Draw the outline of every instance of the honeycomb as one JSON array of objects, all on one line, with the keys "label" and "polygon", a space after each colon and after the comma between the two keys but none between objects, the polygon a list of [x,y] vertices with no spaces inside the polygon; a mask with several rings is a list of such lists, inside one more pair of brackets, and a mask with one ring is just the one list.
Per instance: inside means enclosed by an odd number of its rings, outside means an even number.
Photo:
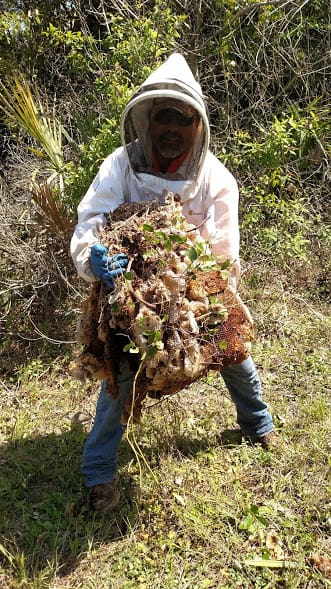
[{"label": "honeycomb", "polygon": [[196,228],[188,224],[182,214],[180,199],[171,193],[165,193],[162,203],[155,201],[122,205],[111,214],[100,240],[109,250],[110,254],[125,252],[130,260],[126,273],[118,279],[113,293],[102,281],[94,283],[83,306],[77,332],[82,349],[72,367],[75,375],[81,379],[94,378],[107,381],[107,390],[115,399],[118,395],[117,377],[121,361],[126,359],[136,376],[122,416],[122,422],[126,424],[129,418],[139,422],[144,401],[148,396],[159,399],[164,396],[175,394],[212,370],[221,370],[226,366],[242,362],[249,354],[251,342],[254,336],[251,316],[239,296],[230,285],[229,273],[219,267],[207,243],[203,241]]}]

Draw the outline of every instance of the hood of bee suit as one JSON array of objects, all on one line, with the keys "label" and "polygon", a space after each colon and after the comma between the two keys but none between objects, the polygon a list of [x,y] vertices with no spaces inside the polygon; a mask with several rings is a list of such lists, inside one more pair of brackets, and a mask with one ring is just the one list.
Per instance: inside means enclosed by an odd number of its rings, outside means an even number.
[{"label": "hood of bee suit", "polygon": [[178,53],[174,53],[147,78],[138,91],[131,99],[124,110],[121,121],[121,134],[122,144],[126,150],[132,168],[135,173],[142,172],[157,175],[152,169],[152,142],[150,136],[150,115],[153,108],[160,98],[180,100],[194,108],[200,116],[200,120],[194,143],[184,163],[178,172],[171,176],[173,179],[190,180],[197,180],[203,165],[209,144],[209,124],[200,84],[196,81],[190,68],[184,57]]}]

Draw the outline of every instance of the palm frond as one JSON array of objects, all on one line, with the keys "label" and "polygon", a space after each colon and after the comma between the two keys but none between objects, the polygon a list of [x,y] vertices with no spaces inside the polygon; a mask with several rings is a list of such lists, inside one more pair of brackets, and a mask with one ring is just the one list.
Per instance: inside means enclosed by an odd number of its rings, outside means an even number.
[{"label": "palm frond", "polygon": [[61,204],[55,197],[55,192],[51,185],[48,182],[40,184],[34,181],[30,188],[32,198],[36,204],[41,210],[43,214],[43,221],[45,226],[51,227],[53,231],[56,230],[63,232],[72,231],[73,227],[73,223],[66,214]]},{"label": "palm frond", "polygon": [[[46,161],[50,169],[57,172],[58,174],[62,174],[64,163],[62,144],[62,124],[56,119],[54,111],[51,114],[47,100],[44,107],[37,90],[35,90],[36,100],[34,99],[29,85],[26,80],[21,81],[15,76],[12,81],[0,82],[0,88],[3,92],[0,95],[0,109],[7,118],[9,122],[16,124],[26,131],[39,145],[44,150],[43,160]],[[41,158],[41,152],[34,152]]]}]

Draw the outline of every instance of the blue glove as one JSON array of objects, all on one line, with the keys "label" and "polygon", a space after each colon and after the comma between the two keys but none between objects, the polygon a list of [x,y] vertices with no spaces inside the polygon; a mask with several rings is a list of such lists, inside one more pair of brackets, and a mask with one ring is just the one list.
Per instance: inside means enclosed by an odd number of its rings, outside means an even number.
[{"label": "blue glove", "polygon": [[90,256],[92,269],[95,275],[103,281],[112,290],[115,288],[114,279],[115,278],[123,274],[128,264],[128,260],[127,255],[123,253],[110,256],[108,256],[108,249],[100,243],[95,243],[91,248],[91,254]]}]

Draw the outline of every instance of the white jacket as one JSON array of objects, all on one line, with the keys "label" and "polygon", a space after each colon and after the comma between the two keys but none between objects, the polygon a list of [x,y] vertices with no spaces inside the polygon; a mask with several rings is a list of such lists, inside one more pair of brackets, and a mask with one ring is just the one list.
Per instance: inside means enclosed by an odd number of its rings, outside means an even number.
[{"label": "white jacket", "polygon": [[[236,181],[228,170],[208,149],[209,139],[209,125],[200,85],[196,81],[186,61],[180,54],[173,53],[167,61],[151,74],[129,102],[123,113],[121,124],[122,145],[104,160],[97,175],[78,207],[78,221],[71,242],[71,254],[79,275],[91,283],[96,280],[90,265],[90,247],[99,240],[100,231],[106,222],[108,213],[124,202],[137,202],[160,197],[165,189],[180,195],[184,214],[189,223],[199,226],[199,231],[203,238],[210,242],[217,257],[227,258],[239,265],[238,189]],[[200,115],[201,121],[194,145],[181,167],[175,174],[155,173],[151,168],[151,142],[149,138],[149,115],[154,99],[162,96],[183,100],[195,108]]]}]

